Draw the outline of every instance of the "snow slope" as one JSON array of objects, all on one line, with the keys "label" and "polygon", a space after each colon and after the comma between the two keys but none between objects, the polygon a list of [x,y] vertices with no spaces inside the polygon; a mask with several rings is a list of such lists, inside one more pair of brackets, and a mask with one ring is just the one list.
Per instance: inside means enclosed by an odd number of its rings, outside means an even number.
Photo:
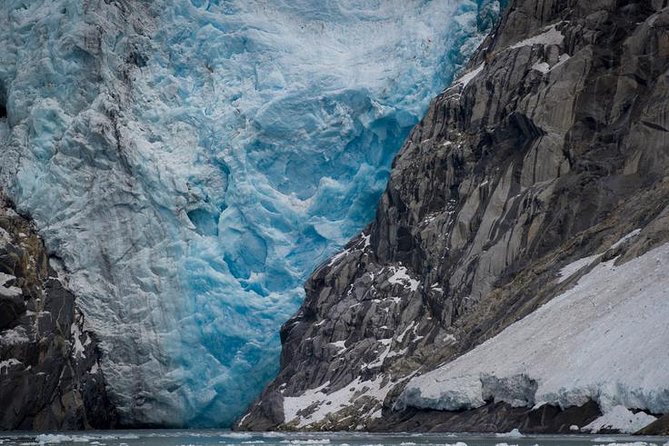
[{"label": "snow slope", "polygon": [[[641,409],[657,414],[669,412],[669,353],[666,348],[669,337],[669,278],[666,273],[669,262],[669,243],[638,257],[619,266],[614,265],[615,260],[601,263],[581,278],[575,286],[465,355],[435,370],[410,380],[400,399],[405,405],[440,410],[459,410],[480,407],[488,400],[503,401],[517,407],[530,407],[545,403],[563,407],[581,405],[590,400],[597,401],[605,414],[600,423],[593,423],[591,429],[613,424],[624,429],[629,423],[638,429],[639,417],[624,409]],[[646,425],[655,419],[645,415]],[[629,415],[628,420],[621,413]]]},{"label": "snow slope", "polygon": [[448,83],[479,42],[501,6],[496,0],[270,1],[163,0],[152,2],[49,0],[7,0],[0,5],[0,103],[8,112],[0,121],[0,183],[18,207],[33,216],[50,250],[61,258],[91,329],[98,334],[104,354],[103,368],[123,422],[197,426],[229,424],[256,395],[278,367],[278,327],[294,312],[303,296],[301,283],[314,267],[366,224],[384,187],[392,157],[433,96]]}]

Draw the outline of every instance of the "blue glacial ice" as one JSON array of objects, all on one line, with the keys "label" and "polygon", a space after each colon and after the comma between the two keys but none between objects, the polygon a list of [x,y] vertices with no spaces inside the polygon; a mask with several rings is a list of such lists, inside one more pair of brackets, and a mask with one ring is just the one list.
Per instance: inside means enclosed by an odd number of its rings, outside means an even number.
[{"label": "blue glacial ice", "polygon": [[153,2],[54,0],[4,0],[0,6],[0,105],[7,108],[0,116],[0,180],[4,191],[22,211],[33,217],[49,248],[59,259],[53,265],[65,269],[90,327],[100,338],[108,387],[125,423],[188,426],[229,425],[255,397],[278,369],[279,326],[296,310],[303,296],[302,284],[313,268],[369,222],[386,182],[392,158],[435,94],[447,85],[499,16],[500,2],[493,0],[229,0],[157,0]]}]

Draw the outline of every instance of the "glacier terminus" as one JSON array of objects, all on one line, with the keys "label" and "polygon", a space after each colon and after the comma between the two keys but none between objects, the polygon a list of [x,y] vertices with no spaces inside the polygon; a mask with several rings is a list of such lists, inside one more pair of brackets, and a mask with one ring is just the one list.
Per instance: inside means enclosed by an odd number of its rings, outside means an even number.
[{"label": "glacier terminus", "polygon": [[386,185],[391,161],[408,133],[424,113],[430,99],[446,86],[491,29],[505,2],[489,0],[340,0],[251,1],[183,0],[132,1],[5,0],[0,7],[0,185],[21,213],[31,216],[54,257],[53,267],[66,274],[89,327],[100,343],[107,386],[123,425],[222,426],[231,425],[278,370],[279,329],[303,300],[302,284],[311,271],[372,219],[378,199]]}]

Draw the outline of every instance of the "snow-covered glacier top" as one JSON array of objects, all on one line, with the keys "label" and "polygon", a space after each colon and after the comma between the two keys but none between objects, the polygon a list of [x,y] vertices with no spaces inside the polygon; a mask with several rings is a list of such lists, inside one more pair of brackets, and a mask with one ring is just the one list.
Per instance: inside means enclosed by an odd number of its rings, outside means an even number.
[{"label": "snow-covered glacier top", "polygon": [[34,218],[51,251],[60,258],[88,322],[101,341],[107,385],[125,423],[176,425],[226,425],[239,415],[278,369],[278,327],[295,311],[303,296],[302,282],[314,267],[370,221],[394,154],[429,102],[449,81],[479,43],[499,13],[499,1],[354,0],[163,0],[154,2],[53,0],[6,0],[0,8],[0,112],[0,177],[5,193]]}]

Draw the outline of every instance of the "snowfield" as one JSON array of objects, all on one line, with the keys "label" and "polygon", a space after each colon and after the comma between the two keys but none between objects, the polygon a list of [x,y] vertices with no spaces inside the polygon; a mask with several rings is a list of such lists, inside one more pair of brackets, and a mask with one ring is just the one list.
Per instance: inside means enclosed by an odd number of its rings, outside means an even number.
[{"label": "snowfield", "polygon": [[[600,263],[581,278],[575,286],[475,349],[438,369],[412,379],[400,397],[400,404],[419,408],[443,410],[460,410],[480,407],[490,400],[503,401],[517,407],[531,407],[545,403],[562,407],[579,406],[591,399],[599,404],[604,415],[584,429],[595,431],[606,427],[618,429],[622,432],[633,432],[655,420],[652,415],[631,412],[638,409],[657,414],[669,413],[669,274],[669,243],[618,266],[614,265],[615,260]],[[566,268],[563,273],[573,273],[585,265],[580,261],[575,267]],[[599,260],[593,256],[587,263]]]}]

